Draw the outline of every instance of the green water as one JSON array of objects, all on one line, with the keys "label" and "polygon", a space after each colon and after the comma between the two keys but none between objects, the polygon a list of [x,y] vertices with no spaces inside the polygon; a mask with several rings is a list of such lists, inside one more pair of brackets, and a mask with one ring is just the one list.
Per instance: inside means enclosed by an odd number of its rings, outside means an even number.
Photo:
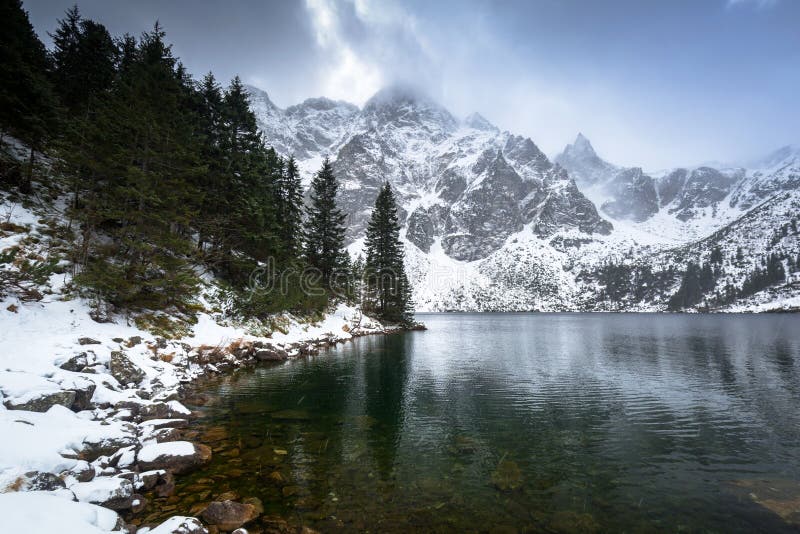
[{"label": "green water", "polygon": [[214,461],[205,470],[180,478],[177,497],[152,503],[151,516],[197,509],[223,491],[233,490],[241,497],[257,496],[265,503],[265,516],[326,531],[665,532],[795,532],[800,516],[800,317],[789,315],[752,316],[549,314],[457,314],[420,316],[430,330],[399,335],[362,338],[310,358],[236,373],[201,388],[212,401],[199,409],[202,416],[190,434],[215,447]]}]

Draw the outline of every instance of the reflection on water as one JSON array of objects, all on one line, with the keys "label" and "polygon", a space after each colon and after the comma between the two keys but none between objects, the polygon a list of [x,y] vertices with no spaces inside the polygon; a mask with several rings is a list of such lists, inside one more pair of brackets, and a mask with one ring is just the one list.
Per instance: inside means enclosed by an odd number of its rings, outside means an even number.
[{"label": "reflection on water", "polygon": [[430,330],[394,336],[362,338],[314,358],[236,374],[208,387],[205,392],[216,399],[202,409],[200,438],[216,447],[214,461],[207,469],[178,481],[185,502],[168,506],[198,507],[225,490],[263,500],[267,515],[325,530],[360,530],[515,531],[789,531],[799,522],[800,472],[800,392],[799,388],[800,322],[796,316],[703,316],[544,314],[421,315]]}]

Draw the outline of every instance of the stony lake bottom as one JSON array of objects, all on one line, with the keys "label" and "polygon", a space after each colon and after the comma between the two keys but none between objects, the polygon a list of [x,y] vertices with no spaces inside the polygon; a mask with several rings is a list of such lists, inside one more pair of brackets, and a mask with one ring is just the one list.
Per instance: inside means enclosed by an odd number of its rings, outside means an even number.
[{"label": "stony lake bottom", "polygon": [[189,396],[205,400],[194,407],[200,416],[187,433],[214,448],[214,460],[200,471],[179,478],[175,496],[154,501],[141,521],[150,522],[177,513],[197,512],[211,500],[225,494],[261,499],[266,512],[251,530],[275,531],[304,524],[320,531],[655,532],[797,532],[800,521],[800,315],[515,314],[419,314],[429,331],[360,338],[311,357],[234,373],[199,384]]}]

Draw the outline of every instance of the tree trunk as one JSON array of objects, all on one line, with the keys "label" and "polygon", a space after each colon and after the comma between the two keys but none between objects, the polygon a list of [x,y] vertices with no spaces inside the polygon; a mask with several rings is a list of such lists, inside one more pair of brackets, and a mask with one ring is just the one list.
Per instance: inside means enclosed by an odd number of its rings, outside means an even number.
[{"label": "tree trunk", "polygon": [[20,192],[27,195],[32,193],[32,182],[33,168],[35,161],[35,151],[33,147],[31,147],[30,152],[29,163],[23,180],[20,185]]}]

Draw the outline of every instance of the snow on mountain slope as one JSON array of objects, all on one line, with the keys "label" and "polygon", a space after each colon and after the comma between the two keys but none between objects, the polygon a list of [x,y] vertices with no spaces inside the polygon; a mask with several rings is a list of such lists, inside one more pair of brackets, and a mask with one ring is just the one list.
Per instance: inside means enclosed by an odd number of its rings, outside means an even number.
[{"label": "snow on mountain slope", "polygon": [[625,221],[632,223],[640,230],[674,240],[687,242],[704,237],[741,216],[758,203],[779,192],[796,188],[800,183],[800,147],[786,146],[755,162],[751,168],[721,166],[717,168],[706,165],[694,167],[681,167],[649,174],[638,167],[622,168],[602,160],[585,137],[580,133],[574,143],[568,146],[554,160],[566,168],[582,190],[616,226]]},{"label": "snow on mountain slope", "polygon": [[610,261],[635,262],[694,243],[735,222],[764,200],[800,185],[800,158],[796,149],[789,146],[766,159],[760,169],[679,168],[652,174],[637,168],[622,168],[602,160],[582,134],[551,163],[531,139],[501,131],[476,112],[460,121],[444,107],[413,88],[399,86],[382,89],[361,108],[323,98],[311,99],[281,111],[263,91],[249,87],[259,125],[267,141],[283,154],[294,154],[307,182],[325,157],[330,157],[341,186],[338,202],[348,215],[348,238],[353,252],[360,250],[364,231],[379,187],[388,180],[396,191],[406,247],[406,260],[418,310],[551,310],[592,309],[601,290],[593,274]]}]

